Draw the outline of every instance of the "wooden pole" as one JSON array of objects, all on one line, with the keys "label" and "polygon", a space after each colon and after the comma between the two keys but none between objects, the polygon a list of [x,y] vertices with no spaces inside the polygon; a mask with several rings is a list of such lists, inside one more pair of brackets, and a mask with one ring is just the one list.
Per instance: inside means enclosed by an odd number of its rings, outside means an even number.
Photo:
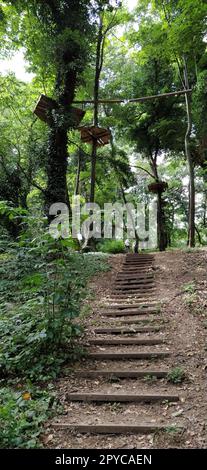
[{"label": "wooden pole", "polygon": [[[192,93],[193,89],[188,89],[186,90],[182,90],[174,92],[167,93],[137,98],[131,99],[100,99],[95,103],[102,104],[119,104],[123,103],[127,104],[132,103],[136,103],[157,99],[161,99],[167,97],[177,96],[184,95]],[[72,103],[77,104],[93,104],[96,102],[93,100],[85,100],[83,101],[75,101]]]}]

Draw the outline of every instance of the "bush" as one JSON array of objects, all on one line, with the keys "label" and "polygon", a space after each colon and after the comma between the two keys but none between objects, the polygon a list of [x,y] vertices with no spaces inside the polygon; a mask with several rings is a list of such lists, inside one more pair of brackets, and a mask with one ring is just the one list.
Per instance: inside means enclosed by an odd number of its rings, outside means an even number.
[{"label": "bush", "polygon": [[46,237],[40,246],[37,241],[22,243],[11,247],[7,258],[0,259],[0,274],[2,278],[0,290],[0,306],[1,310],[0,321],[0,371],[2,377],[18,374],[26,376],[33,380],[47,380],[49,375],[55,376],[63,362],[73,356],[76,338],[82,333],[80,326],[72,321],[80,315],[80,303],[87,293],[87,280],[97,272],[108,269],[107,261],[100,256],[94,255],[84,255],[72,252],[63,241],[56,242]]},{"label": "bush", "polygon": [[74,320],[79,316],[81,309],[81,301],[87,294],[87,280],[98,272],[108,270],[107,255],[83,254],[74,252],[71,245],[71,240],[63,240],[55,241],[45,233],[44,224],[36,225],[36,220],[29,220],[25,217],[27,228],[21,235],[18,243],[6,237],[0,241],[0,374],[1,381],[0,398],[0,448],[31,448],[39,446],[39,437],[43,424],[51,414],[51,410],[54,400],[54,395],[47,384],[48,380],[53,379],[61,372],[61,368],[65,362],[79,359],[85,352],[77,341],[82,332],[80,325]]},{"label": "bush", "polygon": [[172,383],[177,384],[182,383],[185,379],[186,378],[185,373],[180,367],[176,367],[170,371],[167,376],[167,380]]},{"label": "bush", "polygon": [[39,389],[32,390],[31,393],[26,390],[18,391],[4,386],[0,391],[0,448],[32,448],[39,447],[39,436],[41,432],[41,426],[47,418],[52,403],[51,398],[47,391],[43,391]]},{"label": "bush", "polygon": [[123,241],[121,240],[107,240],[102,244],[100,244],[99,248],[101,252],[115,254],[121,253],[125,253],[125,246]]}]

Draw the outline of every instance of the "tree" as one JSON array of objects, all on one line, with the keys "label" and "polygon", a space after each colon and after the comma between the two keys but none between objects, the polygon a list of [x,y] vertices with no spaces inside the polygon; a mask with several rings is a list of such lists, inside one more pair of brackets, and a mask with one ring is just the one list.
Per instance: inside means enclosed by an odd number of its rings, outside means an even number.
[{"label": "tree", "polygon": [[[41,123],[36,124],[35,119],[31,112],[34,96],[36,92],[35,87],[28,85],[17,80],[12,73],[5,77],[0,76],[1,101],[0,102],[0,130],[1,134],[0,149],[0,173],[1,179],[0,198],[9,203],[15,208],[20,207],[24,209],[28,209],[28,196],[32,188],[37,188],[41,195],[44,195],[45,188],[42,181],[37,181],[36,177],[43,166],[43,160],[44,150],[42,146],[42,142],[45,136]],[[3,217],[11,234],[16,237],[19,233],[21,226],[18,222],[22,222],[20,219],[12,220],[7,220]]]},{"label": "tree", "polygon": [[[117,15],[117,7],[120,7],[121,2],[117,1],[115,7],[111,7],[110,5],[100,5],[99,13],[98,26],[96,47],[95,70],[94,82],[93,95],[94,102],[93,121],[93,125],[98,128],[99,122],[99,107],[98,103],[100,91],[100,80],[104,62],[104,53],[107,36],[113,28],[119,24],[120,19]],[[91,182],[90,201],[92,204],[95,200],[95,192],[96,172],[97,150],[97,143],[96,139],[93,139],[92,149],[91,156]]]},{"label": "tree", "polygon": [[[155,6],[159,8],[161,12],[161,16],[164,28],[167,27],[166,46],[171,58],[177,65],[181,84],[184,89],[188,89],[195,85],[197,80],[198,63],[205,49],[205,45],[203,40],[205,35],[206,7],[202,1],[198,0],[169,0],[159,0],[154,2]],[[189,233],[188,242],[190,247],[195,247],[195,181],[194,162],[191,147],[191,138],[193,125],[192,116],[192,107],[191,96],[186,93],[185,98],[186,102],[187,128],[185,136],[185,152],[189,170],[189,178],[190,182],[189,189]]]},{"label": "tree", "polygon": [[[93,31],[93,23],[96,19],[96,12],[98,5],[94,2],[71,0],[66,1],[60,0],[30,0],[26,3],[19,0],[7,3],[14,5],[20,15],[19,24],[20,33],[18,36],[20,43],[26,47],[28,60],[36,68],[45,69],[45,61],[48,65],[54,78],[53,95],[57,104],[50,114],[50,125],[48,135],[47,162],[47,186],[45,196],[45,203],[47,215],[51,204],[57,202],[69,203],[66,175],[67,171],[68,145],[68,132],[75,124],[73,115],[71,111],[71,107],[79,80],[89,56],[90,44],[89,38]],[[7,23],[7,34],[9,34],[9,17]],[[16,16],[12,26],[15,28],[17,20]],[[35,41],[38,47],[34,50]],[[47,50],[44,49],[47,43]]]}]

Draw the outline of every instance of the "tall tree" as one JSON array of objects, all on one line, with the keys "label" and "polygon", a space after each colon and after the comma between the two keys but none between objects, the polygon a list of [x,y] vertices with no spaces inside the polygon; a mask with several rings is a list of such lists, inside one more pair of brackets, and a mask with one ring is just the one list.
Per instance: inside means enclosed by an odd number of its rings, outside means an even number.
[{"label": "tall tree", "polygon": [[[97,2],[82,0],[30,0],[26,2],[19,0],[4,3],[13,4],[19,15],[19,42],[26,47],[28,59],[35,69],[40,63],[40,68],[44,69],[47,62],[54,78],[53,95],[56,102],[50,114],[50,124],[48,136],[47,163],[47,184],[45,202],[47,214],[51,205],[56,202],[69,203],[66,175],[67,171],[68,145],[68,131],[75,126],[74,115],[71,111],[71,107],[79,81],[85,65],[89,57],[90,43],[93,33],[97,10],[102,2]],[[16,16],[13,22],[7,16],[7,34],[10,34],[11,21],[12,26],[16,31]],[[38,46],[36,51],[34,45]],[[47,43],[47,49],[44,48]]]},{"label": "tall tree", "polygon": [[[93,96],[94,102],[93,121],[93,125],[98,128],[99,124],[99,106],[98,102],[100,94],[100,80],[104,62],[104,53],[106,41],[107,36],[112,29],[119,24],[120,19],[117,15],[117,8],[120,8],[121,2],[119,1],[115,1],[114,6],[108,5],[100,4],[99,12],[98,25],[96,48],[95,70],[94,83]],[[93,139],[91,158],[91,181],[90,202],[93,203],[95,199],[95,192],[96,172],[97,150],[97,140]]]},{"label": "tall tree", "polygon": [[[206,24],[207,10],[205,3],[199,0],[154,0],[155,8],[159,7],[163,24],[167,32],[165,44],[172,61],[177,65],[181,84],[185,90],[191,88],[197,83],[198,65],[199,61],[205,50],[204,38],[206,29],[205,24]],[[186,103],[187,129],[185,135],[185,153],[188,164],[189,174],[189,231],[188,242],[190,247],[195,247],[195,164],[191,147],[192,131],[193,127],[192,110],[192,102],[191,95],[186,93],[185,98]]]}]

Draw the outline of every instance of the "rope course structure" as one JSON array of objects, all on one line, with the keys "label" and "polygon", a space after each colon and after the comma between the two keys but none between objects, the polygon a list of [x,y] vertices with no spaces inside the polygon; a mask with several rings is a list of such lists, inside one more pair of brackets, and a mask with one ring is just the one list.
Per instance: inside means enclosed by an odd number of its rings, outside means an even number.
[{"label": "rope course structure", "polygon": [[[85,115],[85,111],[76,107],[72,107],[71,110],[76,129],[80,131],[81,137],[81,141],[92,145],[95,141],[97,147],[103,146],[109,144],[111,136],[110,130],[106,128],[102,128],[98,126],[86,126],[78,127],[80,123]],[[80,101],[76,100],[72,104],[79,104],[83,105],[92,104],[126,104],[143,102],[158,99],[162,99],[167,97],[178,96],[191,93],[193,89],[185,89],[167,93],[136,98],[130,99],[100,99],[96,101],[94,100],[84,100]],[[53,110],[58,109],[58,105],[56,101],[42,94],[39,99],[33,112],[40,119],[50,125],[51,121],[51,117],[50,114]]]}]

